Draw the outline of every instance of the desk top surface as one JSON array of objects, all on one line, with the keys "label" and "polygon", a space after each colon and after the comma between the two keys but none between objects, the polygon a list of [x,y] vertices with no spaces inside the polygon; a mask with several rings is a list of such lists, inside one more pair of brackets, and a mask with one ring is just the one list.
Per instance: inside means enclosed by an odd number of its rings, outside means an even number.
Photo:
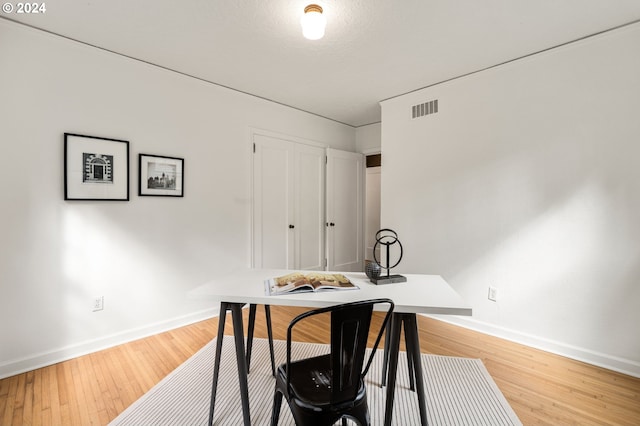
[{"label": "desk top surface", "polygon": [[[218,302],[245,303],[288,306],[302,306],[316,308],[366,299],[389,298],[395,302],[395,312],[404,312],[432,314],[464,315],[471,316],[472,310],[446,281],[440,275],[403,274],[408,282],[378,285],[371,283],[364,273],[350,272],[341,272],[360,288],[356,290],[331,290],[301,293],[292,293],[268,296],[265,292],[264,281],[294,272],[290,270],[258,269],[246,269],[223,275],[196,288],[187,294],[190,298],[207,299]],[[300,271],[305,273],[314,271]]]}]

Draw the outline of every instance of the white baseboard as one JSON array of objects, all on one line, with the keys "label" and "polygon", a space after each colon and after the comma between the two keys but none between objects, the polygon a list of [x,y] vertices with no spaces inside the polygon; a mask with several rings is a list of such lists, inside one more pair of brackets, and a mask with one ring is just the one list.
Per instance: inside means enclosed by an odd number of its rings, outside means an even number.
[{"label": "white baseboard", "polygon": [[129,330],[47,352],[38,354],[21,359],[13,360],[0,364],[0,379],[57,363],[129,342],[208,319],[218,315],[219,309],[213,308],[170,319],[138,328]]},{"label": "white baseboard", "polygon": [[448,323],[504,339],[538,349],[607,369],[635,377],[640,378],[640,363],[630,360],[566,344],[561,342],[550,340],[527,334],[467,317],[442,315],[425,315],[427,316]]},{"label": "white baseboard", "polygon": [[[201,311],[142,327],[133,329],[51,351],[34,355],[26,358],[9,361],[0,365],[0,379],[36,369],[136,340],[217,316],[219,312],[218,307]],[[466,317],[443,315],[427,315],[430,317],[445,322],[556,354],[635,377],[640,378],[640,364],[631,360],[616,357],[609,355],[522,333]]]}]

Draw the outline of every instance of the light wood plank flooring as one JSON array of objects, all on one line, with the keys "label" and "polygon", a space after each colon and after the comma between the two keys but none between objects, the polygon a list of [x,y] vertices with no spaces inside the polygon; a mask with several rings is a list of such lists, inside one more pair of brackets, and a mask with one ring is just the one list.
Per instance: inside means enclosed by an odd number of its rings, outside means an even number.
[{"label": "light wood plank flooring", "polygon": [[[33,371],[0,380],[0,425],[105,425],[159,381],[214,337],[217,327],[217,319],[211,319],[137,341]],[[480,358],[521,420],[526,425],[542,424],[553,425],[640,425],[640,379],[634,378],[427,318],[419,317],[421,349],[424,353]],[[304,310],[299,308],[271,307],[275,338],[284,340],[287,326],[291,318]],[[322,342],[327,336],[326,324],[320,319],[295,336],[297,341]],[[266,337],[263,309],[259,307],[256,326],[256,337]],[[228,319],[226,333],[233,333]]]}]

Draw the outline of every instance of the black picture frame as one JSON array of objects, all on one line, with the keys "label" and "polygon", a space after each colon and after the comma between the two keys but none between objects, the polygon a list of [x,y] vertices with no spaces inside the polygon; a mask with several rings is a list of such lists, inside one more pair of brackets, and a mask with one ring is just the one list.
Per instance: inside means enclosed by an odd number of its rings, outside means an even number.
[{"label": "black picture frame", "polygon": [[129,159],[129,142],[124,140],[70,133],[64,133],[64,200],[120,201],[129,201],[129,178],[130,174]]},{"label": "black picture frame", "polygon": [[182,158],[140,153],[138,164],[138,196],[184,197],[184,159]]}]

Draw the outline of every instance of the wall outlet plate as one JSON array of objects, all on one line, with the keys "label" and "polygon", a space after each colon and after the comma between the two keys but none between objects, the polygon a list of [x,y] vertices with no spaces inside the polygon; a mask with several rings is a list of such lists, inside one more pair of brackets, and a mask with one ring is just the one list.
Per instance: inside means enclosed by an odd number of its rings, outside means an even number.
[{"label": "wall outlet plate", "polygon": [[496,287],[490,286],[488,292],[488,300],[496,302],[497,300],[498,294],[498,290]]},{"label": "wall outlet plate", "polygon": [[100,297],[96,297],[93,301],[93,312],[99,311],[104,309],[104,296],[98,296]]}]

